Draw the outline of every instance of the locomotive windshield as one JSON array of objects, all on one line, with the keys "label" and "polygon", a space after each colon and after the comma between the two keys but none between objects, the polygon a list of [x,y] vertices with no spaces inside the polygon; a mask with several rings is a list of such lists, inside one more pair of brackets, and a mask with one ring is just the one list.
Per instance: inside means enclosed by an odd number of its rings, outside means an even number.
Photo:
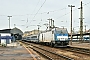
[{"label": "locomotive windshield", "polygon": [[60,29],[56,30],[56,33],[65,34],[67,34],[68,33],[66,29],[61,29],[59,30]]}]

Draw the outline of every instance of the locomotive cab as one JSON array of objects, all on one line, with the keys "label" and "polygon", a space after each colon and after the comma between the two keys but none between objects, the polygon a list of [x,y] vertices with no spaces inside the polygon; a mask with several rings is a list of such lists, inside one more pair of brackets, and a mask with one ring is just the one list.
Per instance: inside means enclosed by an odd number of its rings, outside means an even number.
[{"label": "locomotive cab", "polygon": [[57,28],[56,29],[52,31],[52,33],[54,36],[52,37],[54,37],[52,41],[51,40],[51,45],[54,46],[67,46],[69,43],[68,37],[68,33],[67,29]]}]

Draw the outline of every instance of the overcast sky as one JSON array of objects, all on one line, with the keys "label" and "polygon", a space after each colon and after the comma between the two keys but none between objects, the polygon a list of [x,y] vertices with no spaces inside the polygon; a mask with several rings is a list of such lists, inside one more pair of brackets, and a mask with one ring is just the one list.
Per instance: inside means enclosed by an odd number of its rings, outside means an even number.
[{"label": "overcast sky", "polygon": [[[79,21],[80,15],[80,10],[77,8],[80,8],[80,0],[0,0],[0,27],[1,31],[3,29],[8,29],[9,27],[9,21],[7,16],[12,16],[10,20],[10,28],[12,28],[16,27],[20,29],[24,32],[25,31],[30,31],[38,28],[37,25],[41,25],[40,30],[45,30],[46,28],[46,26],[42,24],[48,23],[48,20],[46,19],[52,18],[55,22],[55,26],[60,27],[64,26],[64,27],[68,29],[69,33],[70,31],[70,7],[67,6],[69,5],[73,5],[76,7],[73,7],[73,27],[75,27],[75,31],[79,30],[79,27],[76,26],[80,26],[80,19]],[[82,0],[83,4],[83,15],[84,19],[83,21],[84,25],[87,25],[87,29],[90,29],[90,13],[89,15],[90,7],[90,0]],[[15,27],[14,25],[15,23]]]}]

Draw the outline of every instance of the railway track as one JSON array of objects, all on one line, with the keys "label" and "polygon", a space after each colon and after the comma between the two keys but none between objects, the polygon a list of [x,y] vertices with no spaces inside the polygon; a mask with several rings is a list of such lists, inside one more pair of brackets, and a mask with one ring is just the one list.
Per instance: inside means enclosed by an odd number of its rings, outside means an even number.
[{"label": "railway track", "polygon": [[47,58],[47,59],[52,60],[75,60],[71,58],[64,55],[59,54],[55,53],[57,52],[51,51],[48,49],[42,48],[34,45],[30,45],[30,43],[24,42],[23,43],[25,44],[29,47],[41,54]]},{"label": "railway track", "polygon": [[[41,49],[44,49],[55,53],[55,54],[61,55],[65,57],[70,57],[70,59],[66,59],[66,60],[70,60],[71,59],[72,60],[74,59],[74,60],[89,60],[90,59],[90,55],[89,55],[90,53],[89,54],[90,50],[87,49],[83,49],[83,48],[76,48],[76,47],[67,47],[67,48],[64,47],[64,48],[53,48],[48,46],[40,45],[40,44],[33,44],[33,43],[23,42],[31,46],[32,49],[34,50],[33,47],[37,46],[36,47],[42,48]],[[65,60],[65,59],[61,59],[61,60]],[[52,53],[51,56],[53,56]],[[36,50],[38,50],[37,48]],[[58,57],[57,59],[59,59]],[[40,51],[42,53],[42,52]],[[87,51],[85,52],[85,51]],[[74,58],[72,59],[72,58]],[[86,53],[87,52],[87,53]],[[43,53],[44,54],[44,53]],[[50,59],[49,59],[50,60]],[[52,59],[51,60],[52,60]]]},{"label": "railway track", "polygon": [[46,49],[41,48],[34,46],[33,47],[35,48],[29,47],[31,48],[43,55],[50,59],[51,60],[74,60],[74,59],[67,57],[63,55],[58,54],[54,52],[50,51]]},{"label": "railway track", "polygon": [[90,56],[90,49],[87,49],[75,47],[70,47],[66,48],[60,48],[60,49],[68,51],[77,53],[86,55]]}]

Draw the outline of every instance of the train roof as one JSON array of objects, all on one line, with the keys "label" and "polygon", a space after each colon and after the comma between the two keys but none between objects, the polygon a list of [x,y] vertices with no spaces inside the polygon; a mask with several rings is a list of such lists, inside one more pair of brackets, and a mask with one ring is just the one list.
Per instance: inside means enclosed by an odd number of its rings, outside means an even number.
[{"label": "train roof", "polygon": [[41,31],[40,33],[43,33],[56,30],[66,32],[67,30],[67,28],[60,28],[56,27],[58,28],[54,28],[50,30]]},{"label": "train roof", "polygon": [[27,35],[30,36],[37,36],[39,34],[33,34],[31,35]]}]

